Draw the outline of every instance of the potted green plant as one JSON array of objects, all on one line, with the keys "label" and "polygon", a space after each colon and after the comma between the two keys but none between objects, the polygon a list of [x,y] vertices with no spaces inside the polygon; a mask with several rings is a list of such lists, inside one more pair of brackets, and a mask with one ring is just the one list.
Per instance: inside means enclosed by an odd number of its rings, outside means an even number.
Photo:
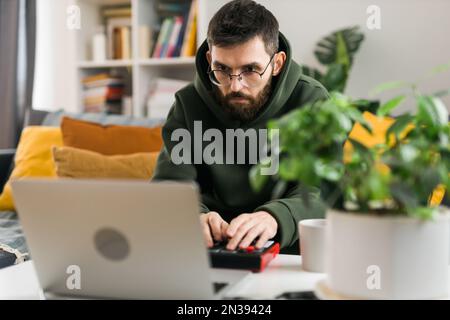
[{"label": "potted green plant", "polygon": [[[439,187],[450,187],[449,171],[450,163],[450,129],[448,123],[448,112],[440,97],[450,91],[444,91],[434,94],[422,94],[416,84],[390,83],[379,87],[377,91],[403,86],[412,88],[411,93],[395,97],[381,106],[378,111],[378,117],[386,117],[409,96],[417,104],[416,114],[404,114],[396,118],[385,134],[385,141],[371,148],[348,136],[355,123],[359,123],[371,133],[372,128],[365,120],[351,98],[336,92],[331,93],[330,99],[306,105],[268,124],[269,129],[278,129],[279,147],[275,149],[280,160],[277,178],[279,184],[274,190],[282,192],[287,182],[295,182],[325,191],[321,198],[327,205],[327,239],[326,262],[327,286],[334,292],[348,297],[359,298],[414,299],[443,297],[448,295],[449,233],[449,214],[446,208],[436,205],[430,205],[430,195]],[[257,191],[269,177],[260,175],[261,164],[251,170],[251,183]],[[353,151],[347,161],[343,160],[342,147],[346,141],[352,145]],[[309,200],[306,193],[304,199]]]}]

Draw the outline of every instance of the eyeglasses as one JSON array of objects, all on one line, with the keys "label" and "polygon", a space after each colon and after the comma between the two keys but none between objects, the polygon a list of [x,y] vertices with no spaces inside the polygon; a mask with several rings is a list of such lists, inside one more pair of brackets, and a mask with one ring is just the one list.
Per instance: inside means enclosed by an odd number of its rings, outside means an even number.
[{"label": "eyeglasses", "polygon": [[227,86],[231,85],[232,79],[233,77],[237,77],[237,78],[242,85],[249,88],[256,87],[259,85],[262,78],[268,67],[274,58],[275,54],[273,54],[268,64],[261,73],[253,70],[247,70],[235,75],[229,73],[223,70],[216,69],[212,71],[210,65],[208,68],[208,74],[210,81],[214,84],[218,86]]}]

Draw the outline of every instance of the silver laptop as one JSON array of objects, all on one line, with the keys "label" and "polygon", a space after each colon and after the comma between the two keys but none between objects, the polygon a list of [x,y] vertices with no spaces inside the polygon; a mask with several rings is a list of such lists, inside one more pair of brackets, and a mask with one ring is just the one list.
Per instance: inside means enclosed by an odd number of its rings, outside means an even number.
[{"label": "silver laptop", "polygon": [[[158,182],[153,183],[129,181],[57,179],[53,180],[25,179],[12,182],[13,195],[41,287],[48,293],[86,297],[146,299],[207,299],[227,297],[238,282],[248,275],[247,271],[211,269],[200,226],[198,210],[198,190],[194,184],[186,183]],[[214,290],[222,286],[220,292]]]}]

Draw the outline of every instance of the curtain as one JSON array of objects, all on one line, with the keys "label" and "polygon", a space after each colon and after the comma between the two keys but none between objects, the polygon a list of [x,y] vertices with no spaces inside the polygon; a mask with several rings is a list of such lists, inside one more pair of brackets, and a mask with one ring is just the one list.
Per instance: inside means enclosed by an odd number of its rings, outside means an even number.
[{"label": "curtain", "polygon": [[35,47],[36,33],[36,0],[0,0],[0,149],[9,148],[15,148],[19,137],[27,110],[31,109],[34,74]]}]

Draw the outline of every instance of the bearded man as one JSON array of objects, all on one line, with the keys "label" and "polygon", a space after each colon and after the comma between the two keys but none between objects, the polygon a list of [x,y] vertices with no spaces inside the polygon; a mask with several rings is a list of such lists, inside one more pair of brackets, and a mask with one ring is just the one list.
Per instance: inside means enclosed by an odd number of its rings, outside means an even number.
[{"label": "bearded man", "polygon": [[[153,180],[195,181],[198,185],[201,197],[200,216],[204,239],[209,248],[216,242],[227,241],[227,249],[234,250],[252,245],[261,248],[270,238],[280,243],[283,253],[299,253],[297,223],[303,219],[323,217],[324,213],[310,210],[306,206],[298,185],[291,185],[279,199],[272,199],[271,194],[276,182],[274,178],[259,192],[254,192],[249,182],[250,163],[231,163],[195,164],[193,160],[188,163],[176,164],[171,160],[171,152],[177,142],[172,139],[173,130],[183,128],[194,134],[194,122],[201,122],[203,130],[217,129],[224,133],[228,129],[259,130],[265,128],[268,121],[304,105],[329,97],[326,89],[317,81],[302,74],[300,66],[293,60],[289,42],[279,30],[279,24],[271,12],[261,5],[249,0],[236,0],[226,4],[214,15],[209,24],[207,38],[199,48],[196,57],[196,76],[194,82],[177,92],[175,96],[176,100],[170,111],[163,129],[164,146],[158,160]],[[309,203],[319,199],[319,194],[311,193]]]}]

